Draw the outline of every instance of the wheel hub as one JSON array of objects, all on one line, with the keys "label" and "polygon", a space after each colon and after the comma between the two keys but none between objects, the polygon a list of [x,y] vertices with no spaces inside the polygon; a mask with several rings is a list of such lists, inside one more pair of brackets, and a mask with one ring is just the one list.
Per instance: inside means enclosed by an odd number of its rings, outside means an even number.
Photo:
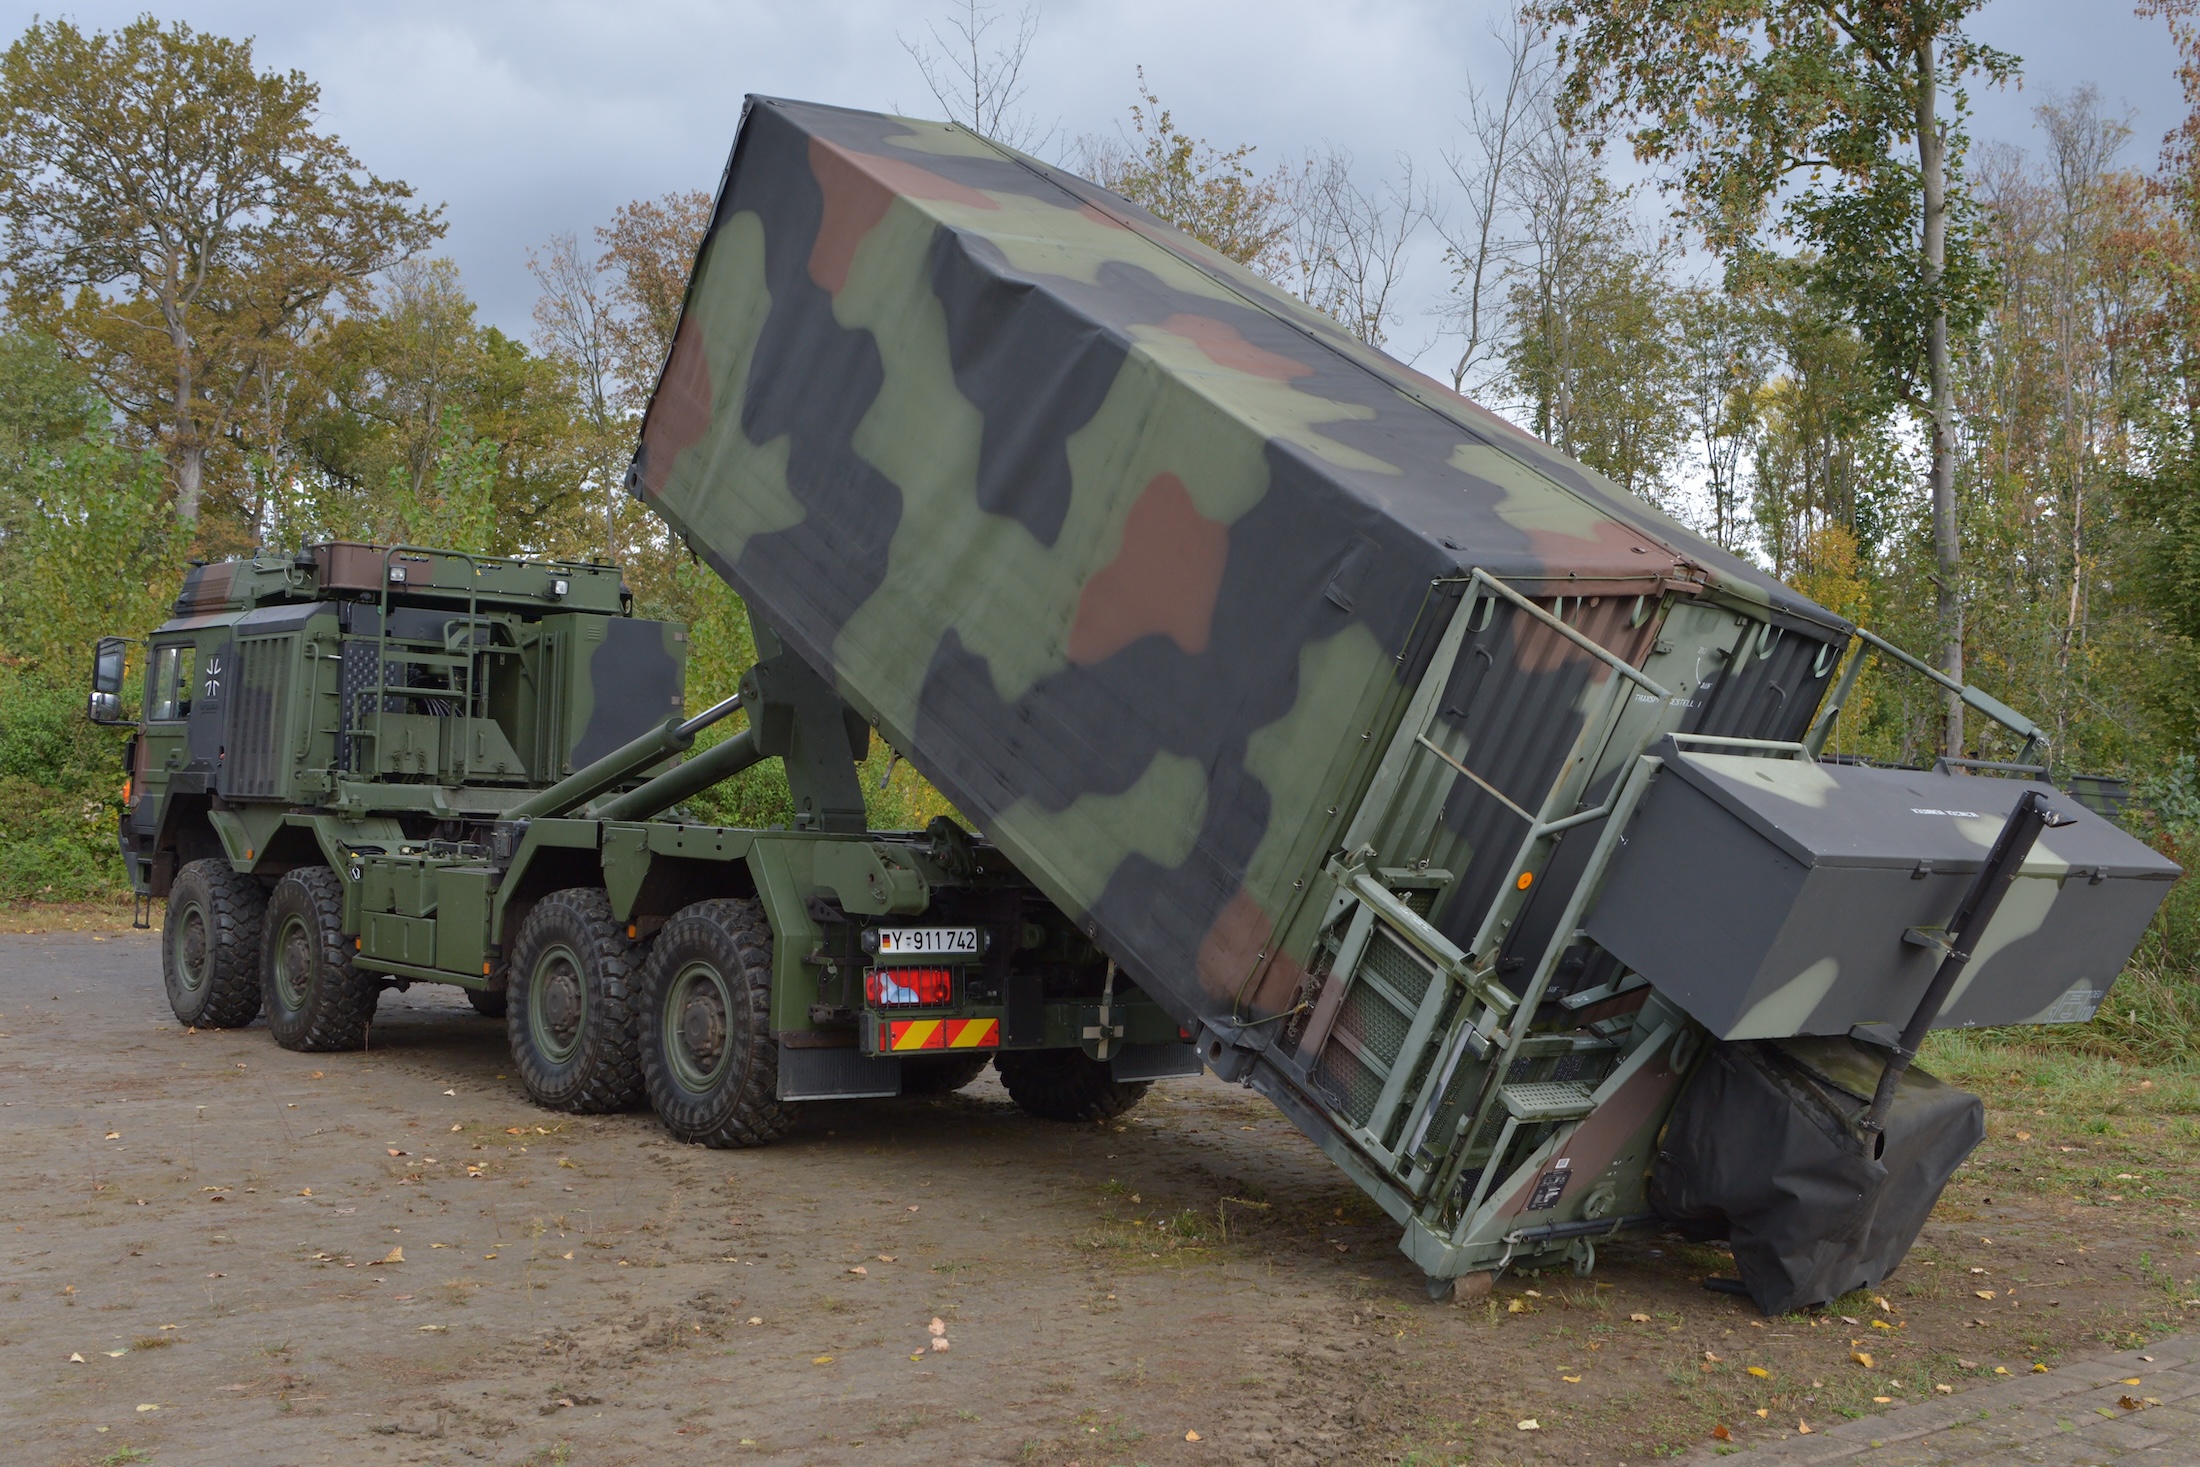
[{"label": "wheel hub", "polygon": [[286,1007],[296,1009],[304,1005],[313,962],[313,941],[303,922],[295,919],[285,924],[278,952],[277,976],[279,993]]},{"label": "wheel hub", "polygon": [[691,986],[682,1010],[680,1032],[684,1046],[700,1069],[707,1072],[714,1069],[725,1048],[727,1032],[726,1014],[714,985]]},{"label": "wheel hub", "polygon": [[546,967],[541,985],[540,1002],[543,1019],[549,1034],[561,1049],[569,1046],[578,1034],[584,1014],[585,1002],[581,977],[574,967],[561,956]]},{"label": "wheel hub", "polygon": [[176,945],[177,967],[184,986],[195,991],[204,983],[208,938],[203,913],[194,905],[185,911]]}]

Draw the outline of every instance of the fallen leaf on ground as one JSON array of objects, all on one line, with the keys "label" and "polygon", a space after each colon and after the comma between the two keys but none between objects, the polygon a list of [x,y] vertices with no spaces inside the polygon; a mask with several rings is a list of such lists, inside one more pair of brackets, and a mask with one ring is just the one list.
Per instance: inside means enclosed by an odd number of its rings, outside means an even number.
[{"label": "fallen leaf on ground", "polygon": [[832,1363],[834,1357],[827,1355],[822,1355],[813,1359],[813,1365],[824,1365]]},{"label": "fallen leaf on ground", "polygon": [[935,1352],[946,1352],[951,1350],[951,1341],[943,1335],[931,1338],[930,1347]]},{"label": "fallen leaf on ground", "polygon": [[1565,1382],[1571,1384],[1581,1383],[1582,1378],[1580,1375],[1562,1375],[1560,1378]]},{"label": "fallen leaf on ground", "polygon": [[1996,1366],[1993,1370],[1993,1374],[2005,1376],[2011,1373],[2005,1366]]},{"label": "fallen leaf on ground", "polygon": [[935,1317],[928,1322],[928,1332],[934,1337],[943,1336],[946,1332],[946,1326],[943,1319]]},{"label": "fallen leaf on ground", "polygon": [[1703,1357],[1707,1362],[1721,1363],[1721,1357],[1708,1349],[1703,1352]]},{"label": "fallen leaf on ground", "polygon": [[1861,1351],[1852,1351],[1852,1360],[1864,1368],[1873,1368],[1874,1360],[1871,1352]]},{"label": "fallen leaf on ground", "polygon": [[1934,1389],[1937,1393],[1946,1394],[1952,1394],[1954,1390],[1953,1385],[1943,1384],[1935,1384]]},{"label": "fallen leaf on ground", "polygon": [[1769,1378],[1770,1372],[1766,1368],[1758,1366],[1751,1366],[1747,1368],[1747,1373],[1758,1378]]},{"label": "fallen leaf on ground", "polygon": [[856,1265],[848,1268],[847,1273],[854,1276],[867,1277],[867,1268],[862,1265]]},{"label": "fallen leaf on ground", "polygon": [[1994,1290],[1975,1290],[1975,1296],[1983,1300],[1992,1300],[1997,1296]]},{"label": "fallen leaf on ground", "polygon": [[1194,1430],[1187,1430],[1184,1439],[1189,1442],[1197,1442],[1202,1440],[1201,1434]]},{"label": "fallen leaf on ground", "polygon": [[1769,1417],[1769,1408],[1759,1408],[1753,1413],[1762,1420]]},{"label": "fallen leaf on ground", "polygon": [[1524,1300],[1517,1298],[1508,1301],[1507,1312],[1516,1314],[1528,1312],[1528,1307]]},{"label": "fallen leaf on ground", "polygon": [[1732,1435],[1730,1430],[1724,1423],[1714,1425],[1711,1434],[1712,1439],[1724,1442],[1732,1440]]},{"label": "fallen leaf on ground", "polygon": [[125,1355],[128,1351],[119,1349],[103,1352],[110,1358],[119,1358]]},{"label": "fallen leaf on ground", "polygon": [[876,1255],[877,1261],[884,1263],[892,1263],[896,1261],[895,1255],[881,1255]]},{"label": "fallen leaf on ground", "polygon": [[2031,1370],[2036,1373],[2047,1373],[2049,1368],[2043,1363],[2034,1363]]},{"label": "fallen leaf on ground", "polygon": [[1814,1429],[1805,1420],[1798,1419],[1798,1430],[1799,1434],[1812,1434]]},{"label": "fallen leaf on ground", "polygon": [[74,1352],[69,1356],[69,1363],[88,1363],[80,1353]]},{"label": "fallen leaf on ground", "polygon": [[110,1131],[105,1134],[104,1139],[119,1139],[119,1132],[115,1131]]},{"label": "fallen leaf on ground", "polygon": [[402,1246],[391,1248],[388,1254],[378,1261],[380,1265],[397,1264],[405,1263]]},{"label": "fallen leaf on ground", "polygon": [[2126,1411],[2132,1411],[2142,1409],[2142,1402],[2126,1394],[2119,1397],[2118,1405]]},{"label": "fallen leaf on ground", "polygon": [[1875,1403],[1884,1404],[1891,1403],[1893,1398],[1885,1395],[1876,1395],[1872,1398]]},{"label": "fallen leaf on ground", "polygon": [[442,1093],[446,1096],[451,1096],[455,1097],[456,1092],[455,1089],[447,1089]]},{"label": "fallen leaf on ground", "polygon": [[1531,1431],[1540,1430],[1540,1422],[1534,1418],[1528,1418],[1516,1422],[1516,1429],[1522,1431]]},{"label": "fallen leaf on ground", "polygon": [[1629,1318],[1631,1322],[1650,1322],[1650,1316],[1645,1313],[1637,1313],[1629,1313]]},{"label": "fallen leaf on ground", "polygon": [[141,1413],[157,1411],[161,1407],[156,1403],[141,1403],[136,1406],[136,1410]]},{"label": "fallen leaf on ground", "polygon": [[2140,1377],[2124,1378],[2120,1383],[2125,1385],[2136,1386],[2142,1384],[2142,1380]]}]

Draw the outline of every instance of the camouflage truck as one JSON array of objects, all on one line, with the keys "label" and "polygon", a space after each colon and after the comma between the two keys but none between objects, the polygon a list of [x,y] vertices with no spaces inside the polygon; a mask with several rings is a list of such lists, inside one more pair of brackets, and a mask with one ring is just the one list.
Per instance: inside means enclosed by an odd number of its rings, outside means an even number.
[{"label": "camouflage truck", "polygon": [[[1132,1105],[1155,1077],[1199,1072],[1185,1034],[999,853],[944,819],[927,832],[868,832],[855,765],[872,731],[759,626],[760,660],[733,695],[690,717],[684,707],[685,628],[635,617],[616,567],[341,543],[196,567],[144,652],[143,700],[128,747],[122,850],[140,900],[166,899],[162,976],[179,1022],[236,1028],[264,1013],[278,1043],[310,1052],[361,1048],[382,992],[419,982],[456,984],[483,1014],[505,1017],[517,1071],[535,1101],[566,1111],[607,1111],[650,1100],[676,1136],[750,1145],[783,1132],[802,1101],[953,1088],[995,1062],[1013,1098],[1034,1114],[1087,1120]],[[795,806],[793,829],[737,830],[649,818],[767,756],[783,760]],[[119,724],[128,644],[111,637],[97,649],[89,714]],[[749,726],[693,759],[679,760],[700,731],[740,709]]]},{"label": "camouflage truck", "polygon": [[[757,97],[748,101],[628,480],[835,697],[935,783],[1134,988],[1192,1037],[1210,1070],[1264,1093],[1398,1222],[1435,1295],[1522,1263],[1592,1265],[1600,1240],[1670,1226],[1733,1240],[1744,1287],[1767,1310],[1822,1300],[1885,1276],[1980,1131],[1980,1105],[1909,1066],[1925,1027],[2089,1019],[2178,871],[2046,784],[2046,741],[2022,714],[1907,657],[1525,433],[1366,345],[1266,281],[1094,184],[951,125]],[[2014,758],[1893,771],[1817,757],[1867,656],[1893,655],[2008,732]]]}]

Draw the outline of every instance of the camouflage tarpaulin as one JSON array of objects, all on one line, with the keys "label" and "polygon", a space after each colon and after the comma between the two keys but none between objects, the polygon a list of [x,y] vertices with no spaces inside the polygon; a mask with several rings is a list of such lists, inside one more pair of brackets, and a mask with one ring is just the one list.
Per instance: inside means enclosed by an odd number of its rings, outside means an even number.
[{"label": "camouflage tarpaulin", "polygon": [[[1422,667],[1430,630],[1458,596],[1443,580],[1477,567],[1536,597],[1602,595],[1611,637],[1635,636],[1608,598],[1718,589],[1823,644],[1845,624],[1538,441],[1349,336],[1331,320],[1107,191],[954,127],[809,104],[752,99],[736,141],[667,365],[648,411],[630,483],[902,752],[1172,1010],[1276,1012],[1294,990],[1293,969],[1251,987],[1290,895],[1325,855],[1348,772]],[[1536,728],[1533,739],[1564,749],[1572,728]]]}]

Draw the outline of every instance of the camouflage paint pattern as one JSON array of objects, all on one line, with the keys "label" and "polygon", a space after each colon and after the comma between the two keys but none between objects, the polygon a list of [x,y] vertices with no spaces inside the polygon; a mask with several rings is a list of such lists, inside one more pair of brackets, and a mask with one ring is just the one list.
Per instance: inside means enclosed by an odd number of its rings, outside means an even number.
[{"label": "camouflage paint pattern", "polygon": [[[954,126],[790,102],[751,99],[629,481],[809,661],[1146,985],[1187,1011],[1277,1012],[1297,985],[1288,957],[1246,988],[1349,797],[1458,598],[1457,576],[1477,566],[1538,597],[1598,597],[1624,656],[1639,660],[1653,631],[1636,600],[1714,594],[1837,639],[1845,624],[1538,441],[1355,340],[1333,322],[1118,197]],[[1507,629],[1495,655],[1564,715],[1603,670]],[[1517,783],[1531,789],[1564,750],[1569,728],[1530,755]],[[1452,902],[1469,926],[1488,891]]]}]

